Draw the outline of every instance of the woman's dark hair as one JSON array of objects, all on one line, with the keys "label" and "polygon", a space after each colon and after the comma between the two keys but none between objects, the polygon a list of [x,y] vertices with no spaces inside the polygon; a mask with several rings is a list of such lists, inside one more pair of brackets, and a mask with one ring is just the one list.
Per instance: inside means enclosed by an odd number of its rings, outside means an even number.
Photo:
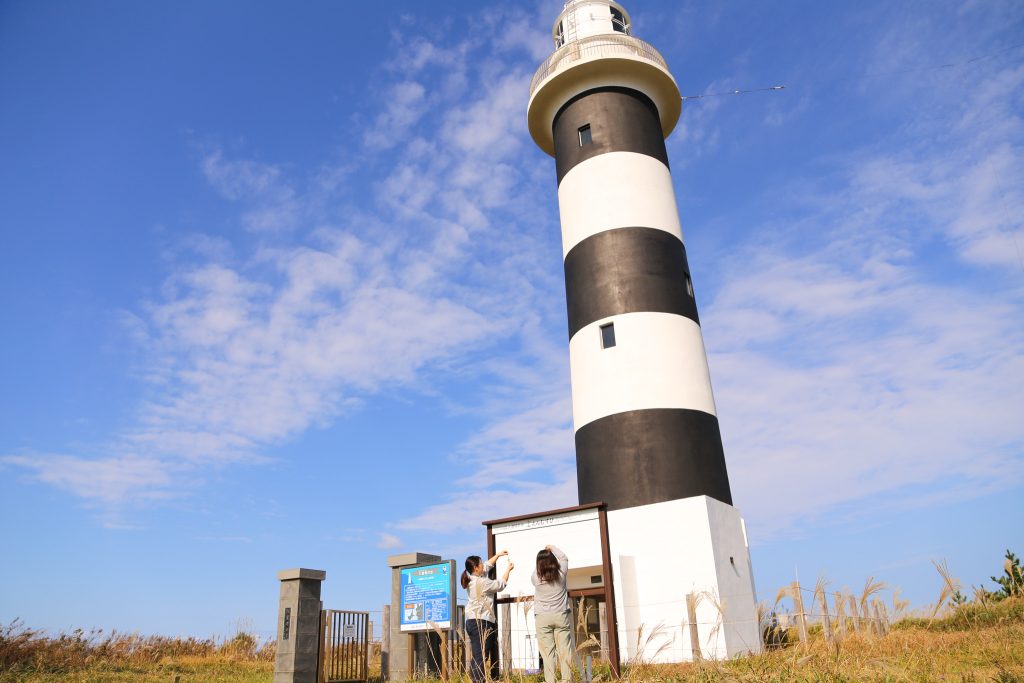
[{"label": "woman's dark hair", "polygon": [[470,583],[470,577],[475,569],[480,565],[482,561],[480,556],[470,556],[466,558],[465,565],[465,569],[461,575],[460,582],[463,589],[467,589]]},{"label": "woman's dark hair", "polygon": [[553,583],[557,581],[559,577],[561,567],[559,561],[550,550],[545,548],[538,552],[536,563],[536,572],[539,579],[544,582]]}]

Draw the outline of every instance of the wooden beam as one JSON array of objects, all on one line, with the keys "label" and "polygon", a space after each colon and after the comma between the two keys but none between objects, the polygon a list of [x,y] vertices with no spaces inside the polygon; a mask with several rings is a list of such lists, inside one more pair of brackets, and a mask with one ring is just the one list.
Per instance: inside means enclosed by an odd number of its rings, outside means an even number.
[{"label": "wooden beam", "polygon": [[620,654],[619,650],[612,565],[611,560],[606,506],[602,503],[598,506],[599,514],[599,527],[600,531],[604,593],[608,626],[608,639],[609,663],[612,675],[616,678],[620,678]]}]

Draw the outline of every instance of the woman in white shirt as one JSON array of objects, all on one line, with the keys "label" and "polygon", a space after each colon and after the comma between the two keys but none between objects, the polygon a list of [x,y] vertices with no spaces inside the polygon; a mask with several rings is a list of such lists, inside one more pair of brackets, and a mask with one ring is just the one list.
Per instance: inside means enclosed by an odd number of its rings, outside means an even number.
[{"label": "woman in white shirt", "polygon": [[499,679],[498,647],[496,633],[496,622],[493,604],[493,597],[506,587],[509,576],[515,564],[510,560],[501,580],[487,578],[499,557],[508,556],[508,551],[501,551],[486,562],[482,562],[480,556],[468,556],[465,562],[466,568],[461,577],[461,586],[467,590],[468,600],[465,610],[466,631],[472,651],[471,676],[473,683],[484,683],[488,674],[493,679]]}]

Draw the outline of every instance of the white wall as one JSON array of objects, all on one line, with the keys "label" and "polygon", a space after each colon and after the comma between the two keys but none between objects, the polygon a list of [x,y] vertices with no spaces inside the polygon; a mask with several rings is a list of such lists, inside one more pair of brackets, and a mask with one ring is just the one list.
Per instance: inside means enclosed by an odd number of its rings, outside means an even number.
[{"label": "white wall", "polygon": [[724,658],[761,650],[756,605],[747,546],[741,518],[735,508],[705,496],[701,496],[609,512],[608,519],[622,663],[633,661],[685,661],[693,659],[685,599],[688,593],[701,595],[696,612],[700,647],[704,657]]}]

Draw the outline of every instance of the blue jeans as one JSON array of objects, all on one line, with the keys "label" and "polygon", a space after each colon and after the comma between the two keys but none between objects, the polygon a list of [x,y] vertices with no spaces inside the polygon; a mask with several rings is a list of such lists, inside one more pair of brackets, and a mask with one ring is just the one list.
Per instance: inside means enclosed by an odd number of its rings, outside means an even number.
[{"label": "blue jeans", "polygon": [[466,621],[466,631],[472,655],[470,674],[473,683],[484,683],[488,677],[496,681],[499,677],[498,645],[496,633],[496,624],[487,620],[470,619]]}]

